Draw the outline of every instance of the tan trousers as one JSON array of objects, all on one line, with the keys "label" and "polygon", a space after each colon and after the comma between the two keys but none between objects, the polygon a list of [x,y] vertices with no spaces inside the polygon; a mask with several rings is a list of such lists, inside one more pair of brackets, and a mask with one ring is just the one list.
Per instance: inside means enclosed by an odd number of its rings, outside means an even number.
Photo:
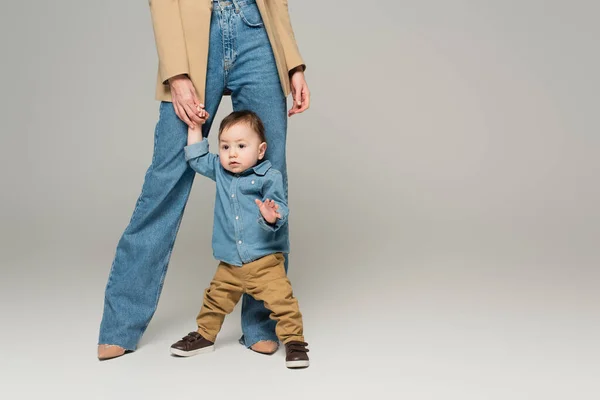
[{"label": "tan trousers", "polygon": [[256,299],[264,302],[265,307],[272,311],[270,318],[276,320],[276,333],[280,341],[284,343],[295,340],[304,342],[302,316],[299,310],[297,299],[293,295],[291,284],[287,277],[284,267],[284,256],[280,253],[274,253],[239,267],[221,261],[208,289],[205,290],[203,305],[197,317],[198,331],[205,339],[215,342],[226,315],[231,313],[243,294],[248,293]]}]

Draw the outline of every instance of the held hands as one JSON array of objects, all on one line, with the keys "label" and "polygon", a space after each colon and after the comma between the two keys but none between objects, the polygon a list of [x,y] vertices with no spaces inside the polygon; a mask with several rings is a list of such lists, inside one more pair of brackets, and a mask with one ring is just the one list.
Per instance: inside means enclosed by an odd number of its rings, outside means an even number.
[{"label": "held hands", "polygon": [[[188,136],[187,145],[191,145],[199,142],[203,140],[202,130],[201,126],[196,126],[194,127],[188,127]],[[208,119],[209,115],[206,111],[198,106],[197,110],[198,110],[199,114],[204,120]]]},{"label": "held hands", "polygon": [[263,217],[268,223],[272,224],[276,222],[278,218],[281,219],[281,215],[277,211],[279,207],[273,200],[267,199],[263,202],[257,198],[255,201],[259,208],[260,212]]},{"label": "held hands", "polygon": [[200,103],[196,95],[196,92],[192,82],[187,75],[178,75],[168,80],[171,93],[173,106],[177,116],[192,129],[193,129],[205,123],[208,117],[208,113],[204,109],[204,105]]},{"label": "held hands", "polygon": [[291,117],[292,115],[301,113],[308,109],[310,105],[310,93],[304,75],[304,73],[301,68],[290,71],[290,81],[292,92],[293,100],[293,104],[291,108],[288,112],[288,117]]}]

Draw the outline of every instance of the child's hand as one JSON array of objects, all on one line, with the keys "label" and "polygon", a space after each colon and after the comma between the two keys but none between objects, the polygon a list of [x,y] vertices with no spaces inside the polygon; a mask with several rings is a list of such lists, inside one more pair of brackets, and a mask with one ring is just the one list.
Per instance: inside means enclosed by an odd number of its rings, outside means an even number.
[{"label": "child's hand", "polygon": [[196,108],[198,112],[198,116],[201,120],[201,124],[204,124],[209,117],[210,116],[209,113],[203,108],[199,106],[201,105],[197,105]]},{"label": "child's hand", "polygon": [[281,216],[277,211],[279,207],[275,202],[275,201],[267,199],[263,202],[257,198],[255,201],[259,208],[260,212],[263,217],[267,222],[272,224],[276,222],[279,217],[280,220]]},{"label": "child's hand", "polygon": [[[187,144],[189,145],[200,142],[203,139],[201,125],[196,125],[195,128],[188,127],[188,139]],[[204,124],[209,117],[209,113],[203,109],[198,106],[197,108],[199,112],[198,116],[201,118],[201,123]]]}]

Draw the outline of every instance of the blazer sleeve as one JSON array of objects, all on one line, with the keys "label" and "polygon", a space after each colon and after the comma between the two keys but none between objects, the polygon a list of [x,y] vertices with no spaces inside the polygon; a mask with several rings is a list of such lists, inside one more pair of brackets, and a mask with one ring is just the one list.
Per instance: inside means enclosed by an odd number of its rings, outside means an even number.
[{"label": "blazer sleeve", "polygon": [[189,74],[189,68],[183,27],[181,17],[179,0],[148,0],[151,14],[155,39],[159,62],[159,73],[163,84],[167,83],[168,79],[174,76],[182,74]]},{"label": "blazer sleeve", "polygon": [[300,54],[292,27],[290,18],[287,0],[274,0],[271,6],[274,12],[275,22],[284,52],[285,59],[288,71],[300,66],[302,70],[306,70],[306,66]]}]

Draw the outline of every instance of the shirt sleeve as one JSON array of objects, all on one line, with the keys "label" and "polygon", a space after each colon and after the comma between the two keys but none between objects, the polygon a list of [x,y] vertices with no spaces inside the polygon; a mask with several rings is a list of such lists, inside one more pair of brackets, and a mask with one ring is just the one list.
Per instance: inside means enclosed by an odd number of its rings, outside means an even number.
[{"label": "shirt sleeve", "polygon": [[275,223],[271,224],[266,221],[262,216],[258,221],[261,227],[267,230],[276,231],[278,230],[287,223],[289,212],[287,200],[284,194],[283,182],[281,173],[278,171],[270,170],[274,172],[268,174],[262,188],[262,201],[269,199],[274,200],[277,205],[279,206],[278,211],[281,216],[282,217],[277,219]]},{"label": "shirt sleeve", "polygon": [[209,148],[208,141],[205,137],[201,142],[186,146],[184,149],[186,160],[192,169],[198,173],[211,179],[216,182],[216,173],[217,169],[220,165],[220,163],[218,155],[210,153]]}]

